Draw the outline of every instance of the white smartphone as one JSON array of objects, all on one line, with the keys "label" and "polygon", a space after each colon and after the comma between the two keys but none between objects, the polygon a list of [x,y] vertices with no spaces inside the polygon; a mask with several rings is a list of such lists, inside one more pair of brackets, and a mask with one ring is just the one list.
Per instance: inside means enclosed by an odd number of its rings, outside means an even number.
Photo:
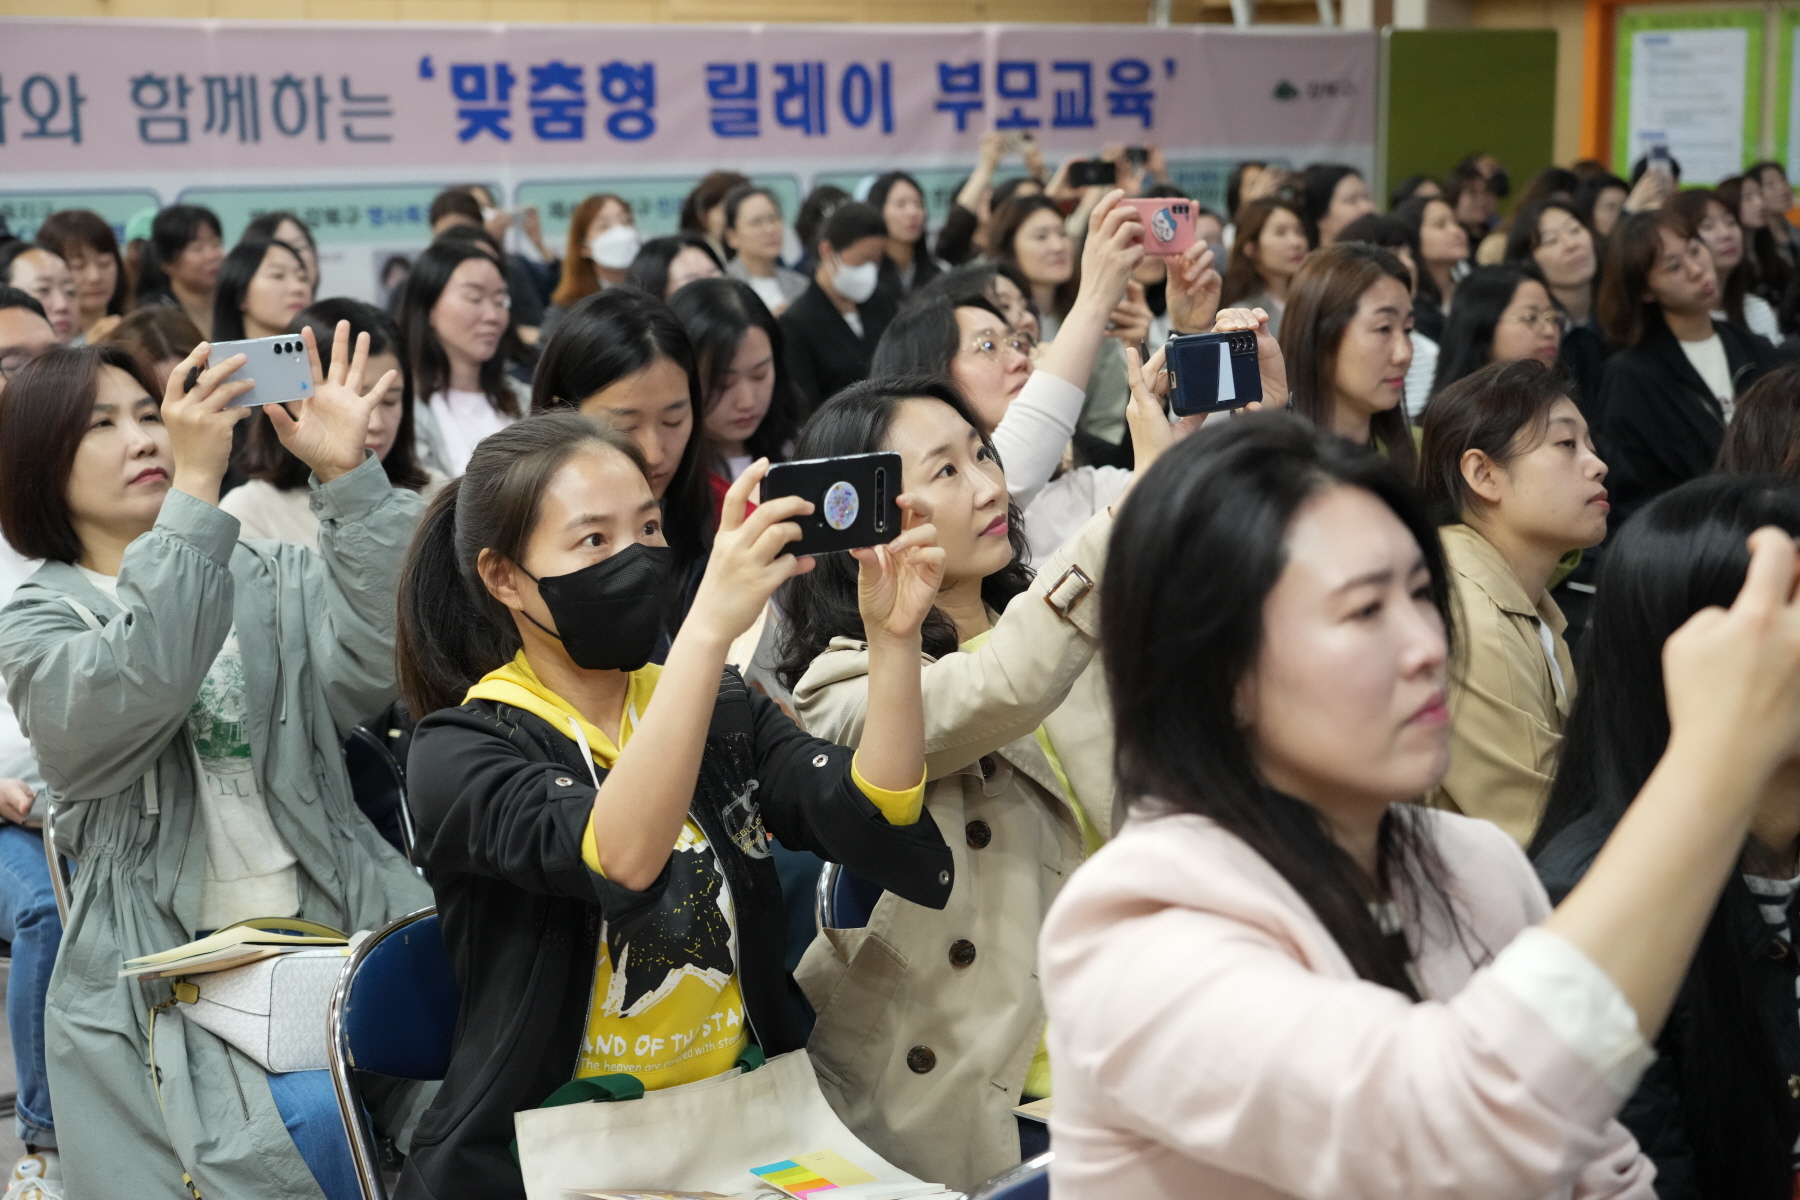
[{"label": "white smartphone", "polygon": [[[249,360],[229,378],[255,380],[255,386],[248,392],[230,402],[229,407],[251,407],[310,398],[313,393],[311,364],[303,340],[297,335],[280,335],[267,338],[214,342],[208,361],[209,367],[241,353]],[[185,387],[190,390],[195,386],[199,371],[191,370]]]}]

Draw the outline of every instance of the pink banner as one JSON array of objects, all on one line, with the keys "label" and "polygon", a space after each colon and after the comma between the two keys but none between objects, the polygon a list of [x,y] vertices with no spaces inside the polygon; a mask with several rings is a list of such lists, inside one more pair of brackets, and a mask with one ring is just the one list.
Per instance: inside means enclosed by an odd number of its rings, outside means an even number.
[{"label": "pink banner", "polygon": [[677,166],[968,161],[988,128],[1032,129],[1054,156],[1092,152],[1104,143],[1156,143],[1177,154],[1287,145],[1366,151],[1374,139],[1376,48],[1374,34],[1105,26],[572,26],[20,20],[0,20],[0,173],[68,180],[85,172],[328,172],[339,180],[409,168],[546,167],[631,174]]}]

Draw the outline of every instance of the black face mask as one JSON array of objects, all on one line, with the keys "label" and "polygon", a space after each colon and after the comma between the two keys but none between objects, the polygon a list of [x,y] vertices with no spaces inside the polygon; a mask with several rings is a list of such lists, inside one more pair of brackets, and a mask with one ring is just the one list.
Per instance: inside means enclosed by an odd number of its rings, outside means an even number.
[{"label": "black face mask", "polygon": [[665,599],[673,558],[671,549],[636,543],[600,562],[566,575],[533,580],[560,633],[525,615],[544,632],[561,640],[572,662],[589,670],[635,670],[647,664],[662,632]]}]

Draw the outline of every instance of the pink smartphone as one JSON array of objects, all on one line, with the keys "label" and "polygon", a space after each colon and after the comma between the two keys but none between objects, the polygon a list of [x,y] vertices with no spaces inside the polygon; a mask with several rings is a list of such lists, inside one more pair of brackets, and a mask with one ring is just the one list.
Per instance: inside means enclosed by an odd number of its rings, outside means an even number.
[{"label": "pink smartphone", "polygon": [[1156,256],[1176,256],[1190,248],[1195,241],[1195,225],[1198,205],[1191,201],[1182,199],[1150,198],[1146,199],[1128,199],[1123,202],[1137,209],[1145,229],[1144,244],[1147,253]]}]

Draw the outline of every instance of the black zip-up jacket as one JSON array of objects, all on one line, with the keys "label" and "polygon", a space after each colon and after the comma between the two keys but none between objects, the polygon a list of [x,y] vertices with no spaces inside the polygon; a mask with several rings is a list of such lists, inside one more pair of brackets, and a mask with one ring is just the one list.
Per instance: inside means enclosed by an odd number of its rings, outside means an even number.
[{"label": "black zip-up jacket", "polygon": [[[1698,997],[1691,971],[1655,1044],[1658,1056],[1618,1115],[1657,1167],[1655,1187],[1659,1200],[1711,1200],[1714,1191],[1704,1186],[1689,1135],[1683,1090],[1684,1069],[1695,1050],[1690,1049]],[[1794,1094],[1800,1074],[1800,1023],[1796,1014],[1796,950],[1765,921],[1741,876],[1735,873],[1726,884],[1733,948],[1742,955],[1746,984],[1742,1020],[1761,1023],[1772,1033],[1777,1064],[1796,1123],[1800,1121],[1800,1094]],[[1535,865],[1553,903],[1559,904],[1587,872],[1614,827],[1604,813],[1592,812],[1569,825],[1538,854]]]},{"label": "black zip-up jacket", "polygon": [[[1615,529],[1648,501],[1680,484],[1711,472],[1723,440],[1725,421],[1722,406],[1695,369],[1657,308],[1646,314],[1646,332],[1642,344],[1616,353],[1605,365],[1597,404],[1583,404],[1594,429],[1598,448],[1610,471],[1606,480],[1612,507],[1610,527]],[[1740,395],[1775,363],[1775,352],[1766,340],[1723,322],[1712,322],[1725,348],[1735,395]]]},{"label": "black zip-up jacket", "polygon": [[[630,942],[635,930],[651,929],[665,897],[675,901],[669,865],[650,887],[638,893],[607,880],[582,862],[581,844],[596,790],[578,744],[539,717],[498,702],[478,700],[432,714],[419,723],[409,758],[409,792],[416,821],[418,849],[437,898],[443,937],[463,996],[453,1054],[444,1085],[418,1125],[399,1198],[524,1197],[521,1174],[510,1153],[515,1112],[536,1107],[573,1074],[585,1028],[603,921],[612,941]],[[914,903],[942,909],[952,889],[952,856],[928,811],[912,826],[891,826],[851,780],[852,750],[805,735],[778,707],[728,668],[723,674],[690,813],[712,846],[734,903],[740,955],[736,967],[751,1033],[770,1057],[803,1046],[784,968],[783,898],[767,839],[839,862]]]}]

